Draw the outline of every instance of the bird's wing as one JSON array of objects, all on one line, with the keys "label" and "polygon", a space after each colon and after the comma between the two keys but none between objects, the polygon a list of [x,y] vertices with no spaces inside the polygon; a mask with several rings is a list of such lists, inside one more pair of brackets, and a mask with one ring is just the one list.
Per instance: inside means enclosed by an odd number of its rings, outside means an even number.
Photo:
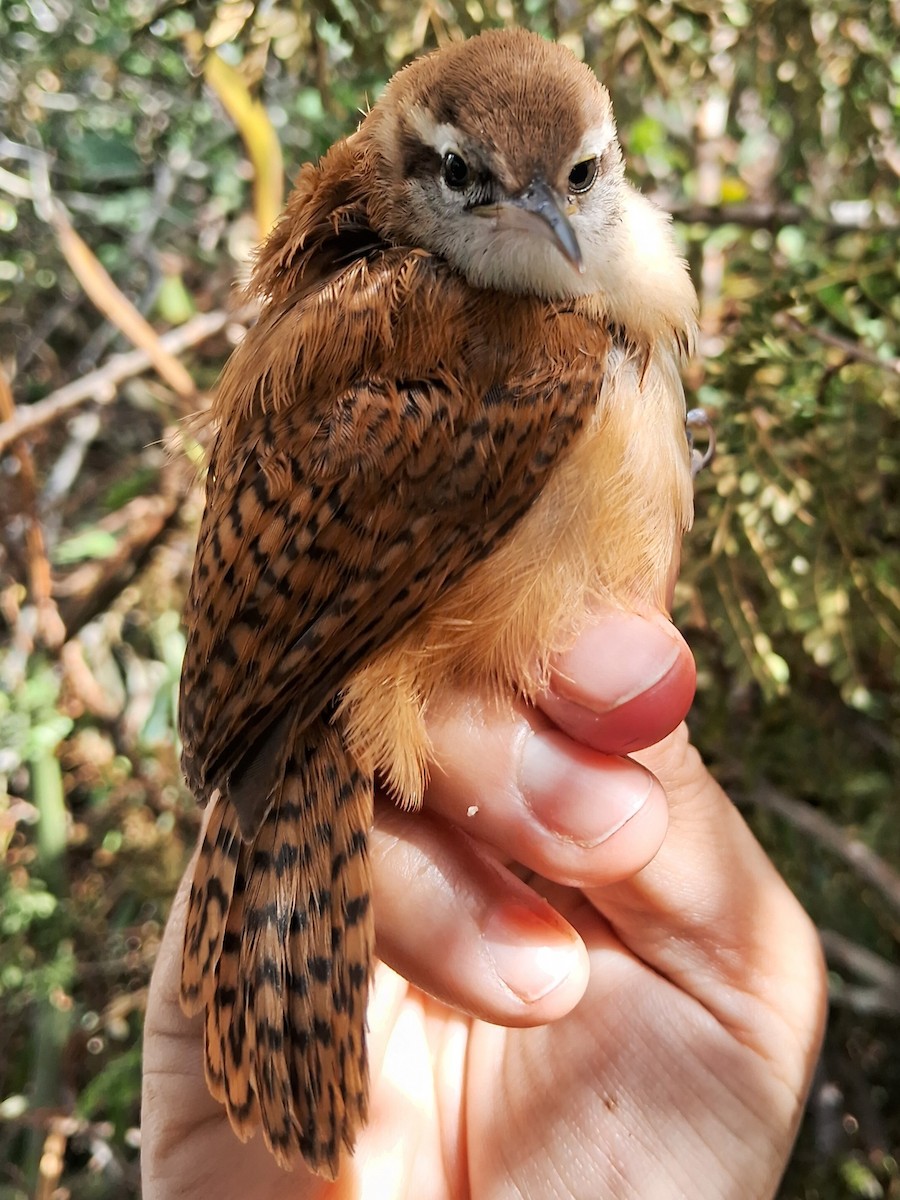
[{"label": "bird's wing", "polygon": [[356,667],[395,637],[506,535],[539,494],[545,478],[583,424],[595,400],[600,364],[583,359],[564,382],[533,373],[480,390],[477,383],[459,383],[440,371],[417,378],[369,377],[313,404],[282,405],[245,418],[240,434],[215,450],[207,483],[207,499],[186,615],[189,634],[182,684],[180,717],[187,779],[199,797],[221,788],[237,806],[245,836],[255,832],[288,724],[295,732],[328,707]]}]

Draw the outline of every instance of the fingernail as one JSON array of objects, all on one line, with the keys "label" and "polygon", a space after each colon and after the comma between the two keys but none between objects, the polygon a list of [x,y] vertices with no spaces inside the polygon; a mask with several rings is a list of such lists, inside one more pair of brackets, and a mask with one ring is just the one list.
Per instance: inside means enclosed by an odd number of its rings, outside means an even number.
[{"label": "fingernail", "polygon": [[[665,618],[622,612],[613,612],[585,628],[572,651],[560,654],[555,665],[553,692],[563,701],[591,711],[595,715],[611,712],[651,689],[669,674],[680,658],[681,646],[677,631]],[[567,669],[569,654],[573,655],[573,672],[577,665],[578,688],[569,679]]]},{"label": "fingernail", "polygon": [[570,975],[579,958],[578,943],[567,925],[562,925],[548,905],[545,914],[520,903],[508,902],[493,909],[482,930],[486,947],[499,977],[525,1003],[534,1003],[550,993]]},{"label": "fingernail", "polygon": [[650,795],[653,783],[652,776],[636,763],[613,756],[605,757],[579,745],[560,731],[548,730],[534,733],[525,740],[520,761],[519,780],[520,790],[535,818],[555,835],[587,847],[597,846],[622,828],[643,806]]}]

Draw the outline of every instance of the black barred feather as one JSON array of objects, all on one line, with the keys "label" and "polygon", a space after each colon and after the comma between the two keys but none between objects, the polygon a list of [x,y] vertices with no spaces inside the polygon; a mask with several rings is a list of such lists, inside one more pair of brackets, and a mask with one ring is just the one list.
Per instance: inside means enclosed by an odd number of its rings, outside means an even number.
[{"label": "black barred feather", "polygon": [[206,1006],[206,1070],[210,1090],[225,1106],[234,1129],[245,1140],[260,1123],[268,1146],[283,1167],[294,1165],[298,1148],[310,1166],[326,1177],[335,1177],[342,1148],[352,1148],[354,1134],[366,1117],[367,1080],[365,1014],[373,947],[366,834],[371,820],[373,784],[348,757],[339,728],[320,719],[306,730],[282,766],[273,802],[255,839],[245,844],[239,838],[235,809],[217,799],[199,858],[190,904],[185,948],[182,999],[188,1012]]}]

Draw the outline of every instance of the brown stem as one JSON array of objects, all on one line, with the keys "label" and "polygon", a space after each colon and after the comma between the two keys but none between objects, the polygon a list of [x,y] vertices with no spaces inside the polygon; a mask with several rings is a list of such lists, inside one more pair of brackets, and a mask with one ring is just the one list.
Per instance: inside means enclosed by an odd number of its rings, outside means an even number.
[{"label": "brown stem", "polygon": [[[22,503],[22,509],[26,519],[25,536],[29,589],[37,614],[38,622],[37,631],[40,641],[50,649],[57,649],[64,639],[65,631],[51,594],[51,570],[45,544],[44,533],[37,512],[37,482],[33,459],[29,448],[25,445],[18,445],[14,452],[19,462]],[[16,409],[10,386],[4,372],[0,368],[0,419],[5,423],[16,421]]]},{"label": "brown stem", "polygon": [[143,568],[154,549],[162,540],[178,516],[188,485],[182,463],[170,463],[164,474],[162,491],[160,495],[135,497],[99,525],[118,536],[116,551],[108,558],[86,562],[68,575],[57,585],[55,592],[67,637],[72,638],[92,619],[107,609]]},{"label": "brown stem", "polygon": [[868,347],[858,342],[804,323],[791,314],[784,314],[783,321],[793,330],[807,334],[825,345],[841,350],[848,359],[863,362],[894,374],[900,375],[900,357],[884,358]]},{"label": "brown stem", "polygon": [[863,220],[843,218],[833,213],[824,218],[804,207],[789,203],[766,204],[762,203],[748,203],[719,205],[672,201],[663,205],[680,222],[687,224],[704,224],[717,227],[732,224],[751,229],[768,229],[774,232],[787,225],[815,225],[832,234],[861,230],[872,233],[890,232],[900,229],[900,218]]},{"label": "brown stem", "polygon": [[[14,415],[0,422],[0,451],[58,419],[89,400],[103,405],[115,399],[117,386],[125,380],[144,373],[153,365],[145,350],[135,350],[111,357],[103,366],[64,386],[43,399],[25,407],[18,408]],[[178,354],[209,339],[231,323],[247,325],[255,313],[255,306],[247,306],[233,313],[222,310],[201,314],[160,336],[160,344],[172,355]]]},{"label": "brown stem", "polygon": [[788,796],[769,784],[760,784],[747,795],[748,802],[779,815],[796,828],[805,832],[852,867],[857,874],[880,893],[893,908],[900,912],[900,876],[869,847],[809,804]]}]

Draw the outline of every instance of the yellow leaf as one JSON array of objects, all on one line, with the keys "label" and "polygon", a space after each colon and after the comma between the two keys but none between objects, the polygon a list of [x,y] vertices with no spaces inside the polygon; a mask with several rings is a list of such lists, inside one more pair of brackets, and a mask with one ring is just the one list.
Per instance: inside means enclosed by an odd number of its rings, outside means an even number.
[{"label": "yellow leaf", "polygon": [[76,231],[61,206],[53,205],[50,217],[61,250],[74,274],[91,301],[119,330],[133,345],[145,351],[157,372],[180,397],[187,399],[196,397],[196,388],[186,368],[166,350],[152,326],[120,290],[91,250]]},{"label": "yellow leaf", "polygon": [[216,51],[207,54],[203,69],[206,81],[222,103],[242,137],[253,167],[254,177],[254,212],[260,241],[266,236],[280,213],[283,201],[283,162],[279,140],[263,105],[252,97],[241,74],[225,62]]},{"label": "yellow leaf", "polygon": [[744,202],[747,198],[748,192],[745,183],[741,179],[734,177],[727,177],[722,180],[720,192],[721,201],[724,205]]}]

